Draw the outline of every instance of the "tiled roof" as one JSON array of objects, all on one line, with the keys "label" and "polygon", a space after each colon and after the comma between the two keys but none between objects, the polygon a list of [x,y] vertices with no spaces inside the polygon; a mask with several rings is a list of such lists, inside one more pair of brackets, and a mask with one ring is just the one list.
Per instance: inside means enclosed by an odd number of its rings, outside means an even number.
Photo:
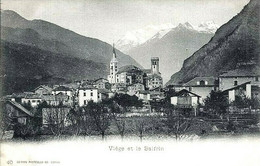
[{"label": "tiled roof", "polygon": [[49,91],[53,91],[51,90],[53,89],[45,85],[41,85],[34,89],[34,91],[35,91],[40,88],[42,87],[43,88]]},{"label": "tiled roof", "polygon": [[33,117],[33,114],[28,110],[20,104],[14,101],[8,100],[10,101],[6,101],[8,102],[12,105],[14,106],[26,114],[32,117]]},{"label": "tiled roof", "polygon": [[141,90],[138,92],[141,94],[150,94],[150,92],[149,91]]},{"label": "tiled roof", "polygon": [[198,97],[200,97],[200,96],[185,89],[184,89],[180,91],[175,95],[173,96],[181,96],[186,93],[187,94],[188,93]]},{"label": "tiled roof", "polygon": [[97,79],[93,82],[95,83],[104,82],[108,82],[108,80],[104,78],[101,78]]},{"label": "tiled roof", "polygon": [[98,92],[101,93],[111,93],[111,91],[106,89],[99,89]]},{"label": "tiled roof", "polygon": [[42,97],[42,95],[36,94],[26,94],[24,98],[29,99],[41,99]]},{"label": "tiled roof", "polygon": [[78,88],[82,90],[93,89],[98,89],[92,85],[85,85],[85,86]]},{"label": "tiled roof", "polygon": [[52,91],[71,91],[71,89],[67,87],[63,86],[60,86],[56,88]]},{"label": "tiled roof", "polygon": [[241,87],[247,86],[245,85],[252,83],[249,81],[247,82],[246,82],[242,84],[238,85],[228,89],[224,90],[223,93],[227,92],[231,90],[238,89]]},{"label": "tiled roof", "polygon": [[33,92],[24,92],[20,93],[14,93],[9,97],[18,98],[23,98],[28,94],[36,94]]},{"label": "tiled roof", "polygon": [[[216,82],[216,78],[214,77],[196,77],[194,78],[188,82],[182,85],[184,86],[215,86]],[[204,85],[198,85],[197,83],[201,81],[207,81],[207,85],[206,84]]]}]

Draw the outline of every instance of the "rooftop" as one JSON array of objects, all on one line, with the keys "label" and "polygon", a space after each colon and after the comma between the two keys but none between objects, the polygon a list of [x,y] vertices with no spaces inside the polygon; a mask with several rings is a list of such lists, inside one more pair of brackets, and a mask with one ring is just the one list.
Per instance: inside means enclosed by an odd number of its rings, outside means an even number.
[{"label": "rooftop", "polygon": [[189,94],[191,94],[197,97],[202,97],[198,95],[185,89],[184,89],[180,91],[174,96],[183,96]]},{"label": "rooftop", "polygon": [[71,91],[71,89],[67,87],[63,86],[60,86],[56,88],[52,91]]},{"label": "rooftop", "polygon": [[41,85],[34,89],[34,91],[35,91],[40,88],[43,88],[49,91],[53,91],[51,90],[53,89],[48,86],[44,85]]},{"label": "rooftop", "polygon": [[[182,85],[185,86],[215,86],[217,84],[216,79],[215,77],[196,77],[186,83]],[[201,82],[201,81],[204,81],[202,85]]]}]

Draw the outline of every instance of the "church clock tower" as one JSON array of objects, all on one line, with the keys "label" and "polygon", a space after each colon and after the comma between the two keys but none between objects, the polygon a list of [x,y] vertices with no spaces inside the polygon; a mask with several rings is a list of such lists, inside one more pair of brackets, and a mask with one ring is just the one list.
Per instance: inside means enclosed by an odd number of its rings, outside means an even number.
[{"label": "church clock tower", "polygon": [[113,45],[113,56],[110,62],[110,70],[109,68],[110,72],[110,76],[109,74],[108,79],[109,83],[116,83],[116,74],[118,70],[118,61],[116,55],[114,44]]}]

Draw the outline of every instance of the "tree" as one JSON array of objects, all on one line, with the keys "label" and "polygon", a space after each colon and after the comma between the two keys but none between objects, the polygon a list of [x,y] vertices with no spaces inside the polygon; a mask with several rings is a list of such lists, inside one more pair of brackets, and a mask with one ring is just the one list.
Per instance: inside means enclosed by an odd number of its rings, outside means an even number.
[{"label": "tree", "polygon": [[182,114],[178,113],[176,114],[178,115],[174,115],[172,111],[168,112],[167,111],[167,115],[165,123],[168,128],[168,133],[170,134],[174,134],[176,140],[182,139],[183,134],[184,136],[191,127],[193,122],[193,119],[191,118],[185,118]]},{"label": "tree", "polygon": [[120,108],[117,103],[113,102],[111,102],[113,103],[109,105],[110,112],[114,121],[118,131],[121,137],[121,140],[123,140],[125,133],[126,129],[125,125],[126,127],[126,123],[125,119],[121,118],[123,117],[118,117],[122,114],[125,113],[124,110],[125,109]]},{"label": "tree", "polygon": [[135,107],[139,108],[143,106],[143,104],[142,100],[139,100],[137,96],[133,95],[135,96],[131,96],[127,94],[116,94],[111,100],[116,102],[117,103],[127,111],[128,111],[128,108],[131,107]]},{"label": "tree", "polygon": [[75,108],[71,108],[68,115],[68,121],[70,122],[70,126],[71,130],[73,133],[73,135],[80,135],[78,134],[88,135],[90,131],[91,127],[91,121],[89,116],[83,108],[79,108],[77,109]]},{"label": "tree", "polygon": [[14,113],[14,112],[9,111],[4,107],[5,103],[1,101],[0,102],[0,108],[2,111],[0,113],[0,132],[2,132],[0,139],[1,140],[2,140],[6,132],[7,131],[13,129],[13,128],[16,123],[16,119]]},{"label": "tree", "polygon": [[135,127],[138,133],[138,135],[140,139],[141,143],[142,142],[144,134],[144,133],[146,129],[147,122],[145,118],[143,118],[139,117],[141,118],[136,118],[135,121]]},{"label": "tree", "polygon": [[94,103],[93,101],[89,101],[87,105],[84,108],[89,114],[94,124],[96,129],[101,135],[102,136],[102,140],[104,140],[105,134],[108,129],[110,125],[110,117],[107,106],[106,108],[102,103]]},{"label": "tree", "polygon": [[22,139],[26,139],[28,137],[34,137],[38,135],[39,135],[40,131],[41,123],[40,124],[40,119],[36,117],[29,117],[31,118],[27,118],[26,123],[19,123],[19,122],[14,125],[15,135],[24,138]]},{"label": "tree", "polygon": [[43,109],[42,113],[42,117],[44,122],[48,127],[52,133],[54,135],[59,137],[60,136],[65,132],[65,124],[69,110],[65,108],[51,107],[53,108],[47,108]]},{"label": "tree", "polygon": [[256,109],[260,107],[260,103],[258,99],[256,98],[249,98],[240,96],[236,96],[234,101],[231,104],[231,105],[236,107],[239,108],[251,108]]},{"label": "tree", "polygon": [[222,115],[227,112],[227,108],[229,107],[229,103],[228,100],[221,91],[211,91],[210,96],[207,97],[204,101],[204,108],[217,115]]}]

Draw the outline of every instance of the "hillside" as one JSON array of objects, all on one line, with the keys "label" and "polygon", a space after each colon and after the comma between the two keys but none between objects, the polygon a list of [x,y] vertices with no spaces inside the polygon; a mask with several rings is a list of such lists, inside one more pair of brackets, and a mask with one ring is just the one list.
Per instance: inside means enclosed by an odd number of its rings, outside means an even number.
[{"label": "hillside", "polygon": [[41,84],[52,84],[57,83],[64,82],[77,79],[93,79],[106,76],[106,67],[104,64],[82,59],[70,57],[39,49],[40,48],[25,45],[21,44],[16,44],[3,41],[1,43],[1,50],[2,54],[1,61],[2,65],[1,72],[1,83],[3,80],[3,94],[9,94],[15,92],[30,90]]},{"label": "hillside", "polygon": [[169,30],[165,30],[161,31],[156,34],[149,40],[145,43],[131,49],[126,53],[128,54],[139,62],[146,68],[150,68],[150,57],[160,57],[160,70],[164,79],[164,82],[169,80],[172,74],[176,72],[181,69],[183,61],[189,56],[191,55],[209,41],[214,34],[215,33],[201,32],[196,30],[193,26],[188,23],[180,24],[174,28]]},{"label": "hillside", "polygon": [[[14,11],[8,10],[4,10],[1,14],[1,26],[13,28],[8,30],[6,28],[4,33],[8,35],[7,39],[12,39],[12,42],[18,42],[18,43],[33,46],[37,46],[44,50],[69,56],[89,60],[93,60],[94,62],[103,63],[106,65],[108,65],[112,57],[112,46],[108,44],[97,39],[86,37],[78,34],[74,32],[49,22],[42,20],[28,20],[22,17]],[[119,61],[119,66],[122,66],[132,64],[141,67],[136,61],[129,56],[124,54],[116,49]],[[35,42],[31,41],[28,42],[27,38],[36,40]],[[19,42],[17,40],[19,37]],[[37,40],[40,38],[40,41]],[[34,30],[35,32],[31,31]]]},{"label": "hillside", "polygon": [[251,0],[248,5],[246,5],[242,11],[228,22],[219,28],[216,32],[214,36],[207,44],[197,51],[190,57],[185,60],[181,69],[181,70],[173,75],[167,85],[172,84],[184,83],[190,80],[195,77],[200,76],[217,76],[226,71],[235,69],[255,66],[255,67],[259,66],[260,45],[259,41],[260,39],[259,34],[260,13],[259,4],[260,2],[257,0]]}]

